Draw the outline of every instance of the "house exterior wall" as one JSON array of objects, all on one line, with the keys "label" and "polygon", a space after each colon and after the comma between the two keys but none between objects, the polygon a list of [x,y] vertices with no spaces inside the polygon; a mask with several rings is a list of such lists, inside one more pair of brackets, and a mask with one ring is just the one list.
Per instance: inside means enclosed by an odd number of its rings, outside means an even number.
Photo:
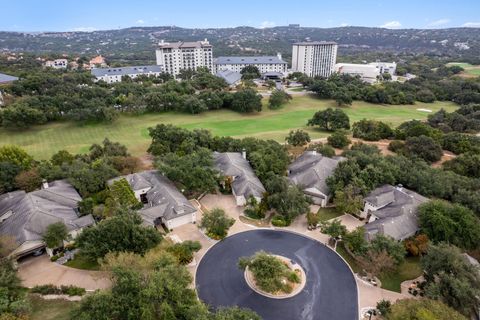
[{"label": "house exterior wall", "polygon": [[365,202],[363,211],[361,212],[360,217],[362,218],[366,218],[369,213],[375,211],[379,209],[372,204],[368,202]]},{"label": "house exterior wall", "polygon": [[196,221],[196,212],[190,214],[184,215],[180,217],[164,221],[164,223],[169,230],[173,229],[182,225],[190,223],[195,223]]}]

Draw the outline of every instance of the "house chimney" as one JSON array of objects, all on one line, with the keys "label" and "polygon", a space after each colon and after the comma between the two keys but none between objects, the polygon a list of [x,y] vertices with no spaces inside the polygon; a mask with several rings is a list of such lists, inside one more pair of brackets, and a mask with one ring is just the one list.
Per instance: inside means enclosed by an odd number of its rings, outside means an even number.
[{"label": "house chimney", "polygon": [[282,60],[282,56],[280,52],[278,52],[277,55],[278,59]]},{"label": "house chimney", "polygon": [[242,151],[242,156],[245,160],[246,158],[246,151],[244,148]]},{"label": "house chimney", "polygon": [[47,180],[45,179],[43,179],[42,184],[42,189],[47,189],[49,188],[49,184]]}]

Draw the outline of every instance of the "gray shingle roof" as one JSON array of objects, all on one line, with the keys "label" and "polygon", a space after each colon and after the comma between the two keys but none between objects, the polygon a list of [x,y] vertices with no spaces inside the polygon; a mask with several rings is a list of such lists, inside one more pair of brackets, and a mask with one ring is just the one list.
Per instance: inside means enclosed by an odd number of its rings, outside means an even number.
[{"label": "gray shingle roof", "polygon": [[286,62],[277,56],[221,56],[223,57],[218,57],[214,60],[214,64],[218,65],[235,64],[286,64]]},{"label": "gray shingle roof", "polygon": [[402,240],[414,235],[418,230],[418,225],[417,210],[420,205],[430,200],[414,192],[404,188],[399,188],[389,185],[384,185],[372,191],[365,200],[381,209],[371,212],[379,219],[366,225],[365,229],[367,233],[367,238],[372,239],[377,234],[382,234],[387,235],[397,240]]},{"label": "gray shingle roof", "polygon": [[82,200],[80,196],[77,192],[68,182],[62,180],[51,182],[49,188],[26,193],[23,191],[15,191],[0,196],[0,221],[5,220],[0,223],[0,234],[14,237],[19,246],[26,241],[33,241],[40,240],[48,225],[58,222],[63,222],[69,231],[76,230],[94,223],[93,219],[91,215],[79,218],[77,211],[77,203]]},{"label": "gray shingle roof", "polygon": [[174,185],[170,180],[155,170],[150,170],[119,177],[109,180],[109,185],[115,181],[124,178],[126,179],[134,191],[149,188],[146,194],[148,202],[139,212],[139,213],[147,224],[154,225],[158,219],[170,220],[184,215],[196,212],[197,210]]},{"label": "gray shingle roof", "polygon": [[214,152],[213,155],[215,166],[223,175],[236,177],[232,183],[232,188],[236,196],[244,196],[245,200],[252,196],[261,198],[265,192],[264,186],[255,174],[248,161],[244,159],[241,153],[235,152],[230,152],[222,153]]},{"label": "gray shingle roof", "polygon": [[20,78],[13,76],[11,76],[6,74],[0,73],[0,83],[6,83],[18,80]]},{"label": "gray shingle roof", "polygon": [[332,158],[326,157],[314,151],[306,151],[289,166],[289,179],[295,184],[304,188],[302,189],[308,189],[313,188],[318,190],[325,195],[329,195],[330,191],[326,183],[327,178],[332,175],[339,162],[340,162],[346,159],[342,157],[334,157]]},{"label": "gray shingle roof", "polygon": [[107,76],[122,75],[139,75],[143,74],[148,75],[152,73],[160,73],[163,71],[163,67],[159,65],[150,65],[146,66],[130,66],[126,67],[106,68],[95,68],[91,70],[91,74],[97,77]]},{"label": "gray shingle roof", "polygon": [[216,73],[216,76],[222,78],[230,85],[232,85],[240,81],[242,76],[240,73],[228,70],[221,70]]}]

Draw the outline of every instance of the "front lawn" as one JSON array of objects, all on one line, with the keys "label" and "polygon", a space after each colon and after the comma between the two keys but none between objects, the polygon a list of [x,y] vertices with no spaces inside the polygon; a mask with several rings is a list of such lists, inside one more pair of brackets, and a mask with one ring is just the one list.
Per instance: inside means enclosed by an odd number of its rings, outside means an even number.
[{"label": "front lawn", "polygon": [[320,208],[317,213],[320,222],[325,221],[336,218],[342,215],[340,212],[339,214],[335,208]]},{"label": "front lawn", "polygon": [[393,291],[397,292],[401,292],[401,282],[408,280],[412,280],[422,275],[422,270],[419,257],[407,257],[405,260],[395,271],[387,273],[379,277],[382,284],[382,288]]},{"label": "front lawn", "polygon": [[77,253],[74,258],[74,259],[67,262],[63,265],[70,267],[79,269],[90,270],[98,270],[100,269],[100,265],[95,261],[96,262],[93,262],[86,257],[80,253]]},{"label": "front lawn", "polygon": [[342,242],[338,242],[336,248],[336,252],[341,255],[344,259],[349,265],[353,271],[355,273],[359,273],[361,270],[360,266],[357,263],[354,259],[346,250],[343,243]]},{"label": "front lawn", "polygon": [[69,320],[71,311],[78,305],[78,302],[73,302],[65,300],[45,300],[39,297],[30,294],[30,300],[32,308],[32,311],[29,318],[31,320]]}]

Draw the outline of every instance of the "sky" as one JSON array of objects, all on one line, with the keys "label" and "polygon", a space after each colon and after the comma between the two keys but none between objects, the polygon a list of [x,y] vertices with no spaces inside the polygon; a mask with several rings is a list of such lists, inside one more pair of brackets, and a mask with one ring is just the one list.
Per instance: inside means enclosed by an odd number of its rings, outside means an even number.
[{"label": "sky", "polygon": [[84,0],[77,1],[38,0],[0,0],[0,31],[86,31],[114,29],[136,26],[160,26],[173,25],[181,27],[195,27],[199,28],[249,26],[264,28],[293,24],[310,27],[321,27],[326,28],[344,26],[357,26],[382,27],[395,29],[408,28],[425,28],[480,27],[480,0],[287,0],[238,0],[234,1],[224,0]]}]

